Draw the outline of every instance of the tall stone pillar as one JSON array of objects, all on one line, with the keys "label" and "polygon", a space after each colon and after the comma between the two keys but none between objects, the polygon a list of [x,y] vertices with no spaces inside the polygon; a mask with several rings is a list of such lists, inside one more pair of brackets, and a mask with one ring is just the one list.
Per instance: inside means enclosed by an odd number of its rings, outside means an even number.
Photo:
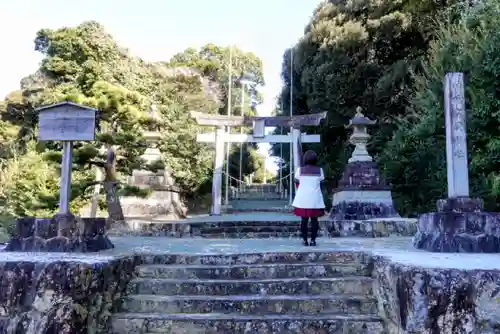
[{"label": "tall stone pillar", "polygon": [[361,112],[361,108],[358,107],[356,114],[347,127],[353,130],[350,140],[351,144],[355,145],[355,148],[336,189],[333,194],[332,209],[330,213],[330,219],[334,224],[330,227],[334,228],[345,221],[360,220],[366,220],[376,218],[400,217],[394,206],[390,188],[386,183],[379,171],[377,165],[367,151],[366,146],[370,136],[367,132],[367,126],[375,124],[375,122],[364,116]]},{"label": "tall stone pillar", "polygon": [[500,253],[500,213],[488,212],[483,211],[483,199],[469,197],[469,187],[467,141],[464,77],[462,73],[456,72],[446,74],[444,82],[445,127],[446,133],[446,156],[448,191],[448,198],[436,201],[437,212],[421,213],[418,220],[417,233],[414,238],[413,243],[415,248],[437,252]]}]

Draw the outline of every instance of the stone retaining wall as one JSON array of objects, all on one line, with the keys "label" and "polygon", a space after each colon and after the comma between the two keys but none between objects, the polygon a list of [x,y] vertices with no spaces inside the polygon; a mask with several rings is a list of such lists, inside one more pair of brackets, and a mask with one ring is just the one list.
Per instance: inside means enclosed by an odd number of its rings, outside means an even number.
[{"label": "stone retaining wall", "polygon": [[379,309],[382,317],[386,320],[388,334],[462,334],[474,333],[489,334],[500,333],[500,270],[491,271],[432,268],[422,268],[395,263],[381,257],[375,257],[373,275],[375,279],[375,291],[379,304]]},{"label": "stone retaining wall", "polygon": [[[13,261],[0,263],[0,334],[15,333],[38,334],[73,334],[88,333],[86,328],[92,328],[94,334],[110,333],[110,316],[119,305],[119,301],[126,291],[127,285],[133,277],[135,266],[141,263],[172,263],[173,253],[159,256],[151,255],[124,256],[119,258],[101,256],[81,258],[77,256],[56,262],[56,255],[46,259],[34,258],[32,262],[20,261],[13,256]],[[396,263],[381,256],[373,256],[373,276],[375,280],[375,293],[378,300],[380,314],[386,321],[388,334],[449,334],[476,333],[487,334],[500,333],[500,271],[423,268]]]},{"label": "stone retaining wall", "polygon": [[[94,262],[67,261],[47,262],[31,262],[21,261],[4,262],[0,264],[0,334],[13,333],[40,334],[67,334],[94,333],[99,334],[110,333],[110,316],[125,291],[127,285],[133,274],[138,259],[131,256],[118,259],[98,260]],[[88,332],[91,327],[94,331]]]}]

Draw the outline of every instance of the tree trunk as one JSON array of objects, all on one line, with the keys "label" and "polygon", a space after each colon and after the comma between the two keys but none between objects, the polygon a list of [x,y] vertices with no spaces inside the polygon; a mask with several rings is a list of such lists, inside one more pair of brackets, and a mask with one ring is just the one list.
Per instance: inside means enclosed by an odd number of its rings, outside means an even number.
[{"label": "tree trunk", "polygon": [[[102,184],[101,183],[97,183],[94,187],[94,191],[91,203],[90,214],[90,218],[95,218],[97,215],[98,206]],[[95,181],[98,182],[102,182],[102,171],[100,167],[95,167],[96,173]]]},{"label": "tree trunk", "polygon": [[105,172],[103,186],[105,190],[106,194],[106,198],[108,210],[108,215],[112,225],[117,225],[115,224],[124,225],[125,223],[125,219],[118,194],[117,189],[118,179],[117,181],[116,164],[116,154],[114,148],[110,145],[107,149],[107,154],[105,166]]},{"label": "tree trunk", "polygon": [[106,198],[108,210],[108,215],[110,220],[114,223],[119,222],[123,222],[125,219],[117,191],[117,186],[116,182],[110,181],[104,181],[103,186],[106,192]]}]

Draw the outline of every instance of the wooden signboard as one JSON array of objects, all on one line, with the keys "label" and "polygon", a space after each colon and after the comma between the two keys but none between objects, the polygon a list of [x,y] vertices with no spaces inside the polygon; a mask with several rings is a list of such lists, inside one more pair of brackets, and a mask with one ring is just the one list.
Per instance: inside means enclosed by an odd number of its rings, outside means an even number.
[{"label": "wooden signboard", "polygon": [[39,124],[38,139],[41,141],[91,141],[95,140],[95,136],[96,118],[97,110],[70,102],[63,102],[36,109],[39,113]]}]

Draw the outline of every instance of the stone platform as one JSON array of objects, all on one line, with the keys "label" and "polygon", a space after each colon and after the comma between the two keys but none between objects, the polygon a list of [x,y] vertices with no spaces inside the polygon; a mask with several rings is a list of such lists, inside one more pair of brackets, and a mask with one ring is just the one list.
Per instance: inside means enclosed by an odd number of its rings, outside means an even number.
[{"label": "stone platform", "polygon": [[[139,217],[128,217],[126,220],[129,228],[127,230],[113,231],[113,235],[157,236],[166,236],[182,238],[198,237],[207,238],[291,238],[299,237],[300,218],[289,213],[267,212],[250,212],[244,213],[225,214],[218,216],[203,215],[193,216],[183,220],[171,220],[160,217],[153,218]],[[320,219],[321,228],[320,235],[326,235],[325,218]]]},{"label": "stone platform", "polygon": [[[128,229],[123,231],[115,231],[114,235],[165,236],[177,237],[230,238],[292,238],[299,237],[300,218],[288,213],[255,212],[251,213],[226,214],[219,216],[202,215],[190,217],[184,220],[171,220],[160,217],[155,218],[131,217],[127,218]],[[364,237],[413,236],[416,231],[416,219],[400,218],[373,219],[364,221],[329,222],[327,216],[320,218],[320,228],[319,235],[334,237]]]},{"label": "stone platform", "polygon": [[348,238],[336,239],[320,238],[316,248],[302,246],[298,240],[276,239],[271,243],[263,239],[200,240],[153,237],[113,237],[114,249],[92,254],[0,252],[1,288],[0,301],[4,309],[0,322],[0,333],[85,333],[88,325],[96,333],[267,333],[378,333],[382,334],[411,333],[498,333],[500,321],[500,254],[456,254],[430,253],[412,249],[411,238]]}]

